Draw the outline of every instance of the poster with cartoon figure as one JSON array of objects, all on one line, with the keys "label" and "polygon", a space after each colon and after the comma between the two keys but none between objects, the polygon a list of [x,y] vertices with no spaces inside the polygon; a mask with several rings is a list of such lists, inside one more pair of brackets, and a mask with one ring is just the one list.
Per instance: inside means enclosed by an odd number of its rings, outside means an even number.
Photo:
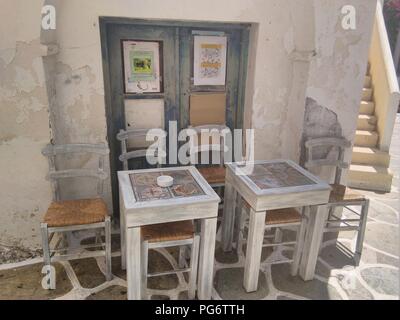
[{"label": "poster with cartoon figure", "polygon": [[160,45],[158,42],[142,41],[133,41],[127,40],[123,42],[124,63],[125,93],[154,93],[161,92],[160,75]]}]

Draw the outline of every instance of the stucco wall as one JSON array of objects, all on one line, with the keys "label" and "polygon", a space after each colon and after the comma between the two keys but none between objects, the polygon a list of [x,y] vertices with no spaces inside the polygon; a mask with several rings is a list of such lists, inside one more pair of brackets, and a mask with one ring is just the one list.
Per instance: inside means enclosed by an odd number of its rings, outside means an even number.
[{"label": "stucco wall", "polygon": [[[352,1],[342,0],[317,0],[315,4],[316,44],[316,56],[311,63],[307,92],[307,100],[304,136],[311,137],[328,135],[345,136],[350,142],[354,140],[363,86],[366,70],[376,4],[376,0],[356,0]],[[345,30],[341,23],[342,19],[341,8],[349,4],[354,6],[356,14],[356,30]],[[345,154],[345,160],[350,161],[351,157],[351,149]]]},{"label": "stucco wall", "polygon": [[[51,121],[51,135],[57,143],[80,142],[107,142],[100,36],[98,21],[99,16],[112,16],[155,19],[188,20],[253,23],[255,27],[251,32],[245,112],[245,126],[256,129],[256,158],[268,159],[282,157],[299,160],[306,93],[320,104],[337,112],[345,133],[350,139],[354,135],[356,114],[361,93],[363,66],[366,62],[369,35],[375,0],[314,0],[293,1],[289,0],[224,0],[216,1],[152,0],[144,2],[128,0],[97,0],[94,4],[92,0],[45,1],[57,5],[57,29],[49,34],[40,31],[40,11],[43,1],[13,1],[1,0],[2,14],[2,30],[15,26],[19,31],[8,33],[1,41],[1,90],[5,107],[1,111],[1,158],[0,175],[7,193],[1,193],[0,230],[0,241],[11,244],[24,238],[24,243],[34,246],[39,244],[37,228],[39,219],[50,199],[49,185],[44,179],[47,168],[46,160],[40,155],[40,149],[49,139],[49,117]],[[43,43],[56,41],[59,47],[59,54],[46,58],[46,73],[39,66],[39,55],[25,49],[20,60],[12,58],[19,41],[33,47],[39,43],[40,35]],[[340,30],[340,5],[353,3],[360,14],[356,32]],[[23,232],[8,226],[21,220],[26,227]],[[311,66],[311,81],[307,81],[314,48],[318,56]],[[110,190],[108,184],[107,197],[110,204]],[[31,156],[24,155],[26,147]],[[50,117],[46,112],[50,104]],[[13,19],[16,15],[22,24]],[[317,16],[314,21],[314,5]],[[5,67],[10,73],[2,73]],[[26,172],[23,177],[17,172]],[[28,104],[23,98],[30,99]],[[7,47],[15,50],[6,51]],[[46,92],[45,79],[48,83]]]},{"label": "stucco wall", "polygon": [[50,135],[48,108],[48,103],[42,59],[43,49],[40,44],[41,1],[31,1],[28,6],[26,1],[8,1],[0,0],[0,29],[2,33],[0,44],[0,190],[0,245],[36,246],[40,242],[39,229],[39,222],[43,213],[50,201],[51,195],[49,184],[44,178],[47,172],[47,161],[41,154],[42,147],[48,143]]}]

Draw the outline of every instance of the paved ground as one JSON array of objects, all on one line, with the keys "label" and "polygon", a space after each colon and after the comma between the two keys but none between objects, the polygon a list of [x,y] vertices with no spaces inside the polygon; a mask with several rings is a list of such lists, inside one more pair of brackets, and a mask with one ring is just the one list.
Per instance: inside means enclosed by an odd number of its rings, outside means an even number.
[{"label": "paved ground", "polygon": [[[306,283],[299,278],[289,276],[289,265],[277,265],[269,266],[263,263],[260,272],[259,288],[257,292],[246,294],[242,286],[244,256],[233,254],[223,254],[217,245],[215,265],[214,299],[339,299],[399,299],[399,217],[400,203],[399,199],[400,159],[400,117],[398,114],[391,150],[392,157],[391,168],[395,175],[391,193],[385,194],[370,192],[363,192],[370,198],[371,202],[362,258],[360,265],[355,268],[351,253],[355,244],[355,232],[342,232],[338,234],[326,234],[318,261],[316,278]],[[56,264],[57,276],[57,289],[50,291],[41,288],[42,275],[40,272],[42,267],[37,258],[13,264],[0,264],[0,299],[126,299],[126,273],[121,270],[118,252],[118,234],[113,237],[114,248],[113,271],[115,278],[110,282],[105,282],[104,273],[104,262],[102,258],[81,260]],[[149,294],[152,299],[187,299],[185,277],[180,274],[176,276],[168,276],[149,280]],[[176,265],[176,251],[158,250],[150,253],[149,264],[151,269],[161,271]],[[291,251],[288,247],[271,254],[267,249],[263,254],[264,262],[279,256],[291,256]],[[285,237],[293,237],[292,233],[287,231]]]}]

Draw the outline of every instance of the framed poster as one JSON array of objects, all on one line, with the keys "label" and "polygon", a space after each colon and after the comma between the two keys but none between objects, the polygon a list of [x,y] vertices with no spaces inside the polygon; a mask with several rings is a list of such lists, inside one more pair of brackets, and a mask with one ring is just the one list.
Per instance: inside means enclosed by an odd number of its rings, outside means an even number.
[{"label": "framed poster", "polygon": [[226,64],[227,42],[227,36],[198,36],[194,36],[194,68],[193,73],[194,81],[194,85],[198,86],[203,85],[225,85],[226,77]]},{"label": "framed poster", "polygon": [[160,61],[161,53],[161,43],[156,41],[146,41],[122,40],[123,61],[124,75],[124,85],[125,93],[157,93],[162,92],[161,75],[161,65]]}]

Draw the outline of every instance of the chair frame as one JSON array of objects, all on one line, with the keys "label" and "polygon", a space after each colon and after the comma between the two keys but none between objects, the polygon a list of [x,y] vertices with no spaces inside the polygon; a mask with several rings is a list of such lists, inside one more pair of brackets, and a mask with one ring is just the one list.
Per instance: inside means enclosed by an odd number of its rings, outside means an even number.
[{"label": "chair frame", "polygon": [[[224,125],[203,125],[201,126],[190,126],[187,128],[193,130],[197,133],[196,139],[191,138],[189,144],[189,150],[188,150],[190,158],[191,163],[196,162],[194,163],[201,164],[198,160],[198,154],[202,155],[205,151],[209,153],[215,151],[220,153],[220,163],[218,164],[219,168],[224,166],[224,155],[225,149],[224,140],[224,136],[220,135],[219,139],[219,143],[214,143],[214,141],[210,144],[211,143],[202,143],[202,135],[201,137],[202,130],[217,130],[220,134],[222,130],[229,128]],[[226,183],[210,183],[211,187],[215,188],[224,187]],[[197,145],[193,142],[197,139]],[[210,135],[208,138],[208,142],[210,138],[213,139]],[[199,134],[200,134],[200,139],[197,138]]]},{"label": "chair frame", "polygon": [[[302,209],[301,216],[301,221],[296,222],[273,224],[266,224],[264,230],[264,240],[268,239],[271,236],[265,236],[265,231],[275,229],[275,233],[273,241],[264,243],[263,241],[262,247],[271,247],[294,246],[292,259],[285,259],[277,261],[267,262],[270,265],[274,264],[291,263],[291,275],[293,276],[297,275],[299,267],[302,252],[304,245],[306,231],[310,207],[307,206]],[[237,227],[235,236],[236,250],[238,254],[242,253],[243,244],[247,241],[244,237],[244,230],[247,226],[246,219],[246,215],[249,215],[250,209],[243,205],[243,199],[239,199],[236,204],[238,208],[236,222],[237,220]],[[282,228],[292,228],[296,229],[296,240],[283,242],[282,239]],[[268,215],[268,210],[266,214]]]},{"label": "chair frame", "polygon": [[[353,200],[351,201],[345,200],[338,202],[329,203],[327,204],[329,212],[324,231],[325,232],[350,231],[353,230],[358,231],[354,258],[357,266],[359,264],[361,257],[369,207],[369,199],[365,198],[358,201]],[[317,138],[306,141],[305,145],[307,153],[305,165],[306,169],[310,169],[316,167],[329,166],[335,168],[335,174],[334,183],[339,185],[342,175],[342,169],[349,169],[349,164],[344,161],[345,149],[351,147],[351,143],[344,138],[326,137],[322,138]],[[336,148],[338,149],[338,157],[336,160],[326,159],[314,159],[313,154],[313,149],[316,147],[323,147],[321,146]],[[360,219],[344,219],[334,216],[334,211],[336,207],[342,207],[347,209],[360,216]],[[359,214],[347,206],[361,206],[361,211]],[[343,222],[347,226],[340,226]],[[353,225],[351,224],[358,222],[358,225]]]},{"label": "chair frame", "polygon": [[[106,264],[106,280],[109,281],[113,279],[111,268],[111,220],[110,216],[106,216],[104,222],[58,227],[50,227],[45,223],[41,223],[40,227],[41,229],[43,252],[44,262],[45,266],[51,266],[52,262],[71,260],[93,257],[105,256]],[[49,166],[49,172],[46,178],[51,181],[53,201],[60,201],[59,183],[59,179],[70,178],[87,177],[98,178],[97,189],[98,196],[102,195],[104,181],[108,176],[104,169],[104,159],[109,153],[108,147],[102,144],[75,144],[55,145],[49,144],[42,150],[42,154],[48,158]],[[73,154],[76,153],[86,153],[99,155],[98,170],[82,169],[77,169],[57,170],[56,165],[56,156],[63,154]],[[77,249],[83,249],[103,247],[103,250],[93,251],[81,251],[77,253],[70,253],[68,248],[67,233],[74,231],[85,230],[96,229],[96,243],[92,245],[83,245]],[[55,233],[63,233],[63,237],[59,239],[52,250],[50,245]],[[98,243],[100,230],[104,228],[105,238],[105,243]],[[55,283],[49,283],[49,289],[55,289]],[[52,269],[48,268],[47,274]],[[59,245],[63,245],[62,249]],[[68,254],[61,254],[66,252]]]},{"label": "chair frame", "polygon": [[[181,240],[155,242],[151,242],[142,240],[141,251],[142,259],[141,257],[142,265],[142,299],[146,300],[148,299],[147,288],[147,279],[150,277],[154,277],[187,272],[189,273],[188,288],[188,296],[190,300],[195,298],[197,287],[197,276],[199,255],[200,237],[197,233],[192,238]],[[179,246],[179,260],[178,265],[179,269],[174,268],[174,270],[154,273],[150,274],[148,272],[148,255],[149,249],[165,248],[170,247],[176,247]],[[185,258],[187,246],[190,246],[190,265],[188,266]]]},{"label": "chair frame", "polygon": [[[151,129],[133,129],[125,130],[121,129],[116,137],[121,143],[121,154],[118,159],[123,163],[123,170],[129,170],[128,161],[131,159],[141,158],[146,156],[147,149],[145,148],[131,151],[127,152],[127,141],[128,139],[141,137],[145,138]],[[161,165],[158,161],[157,167],[161,167]],[[155,128],[161,130],[161,128]]]}]

